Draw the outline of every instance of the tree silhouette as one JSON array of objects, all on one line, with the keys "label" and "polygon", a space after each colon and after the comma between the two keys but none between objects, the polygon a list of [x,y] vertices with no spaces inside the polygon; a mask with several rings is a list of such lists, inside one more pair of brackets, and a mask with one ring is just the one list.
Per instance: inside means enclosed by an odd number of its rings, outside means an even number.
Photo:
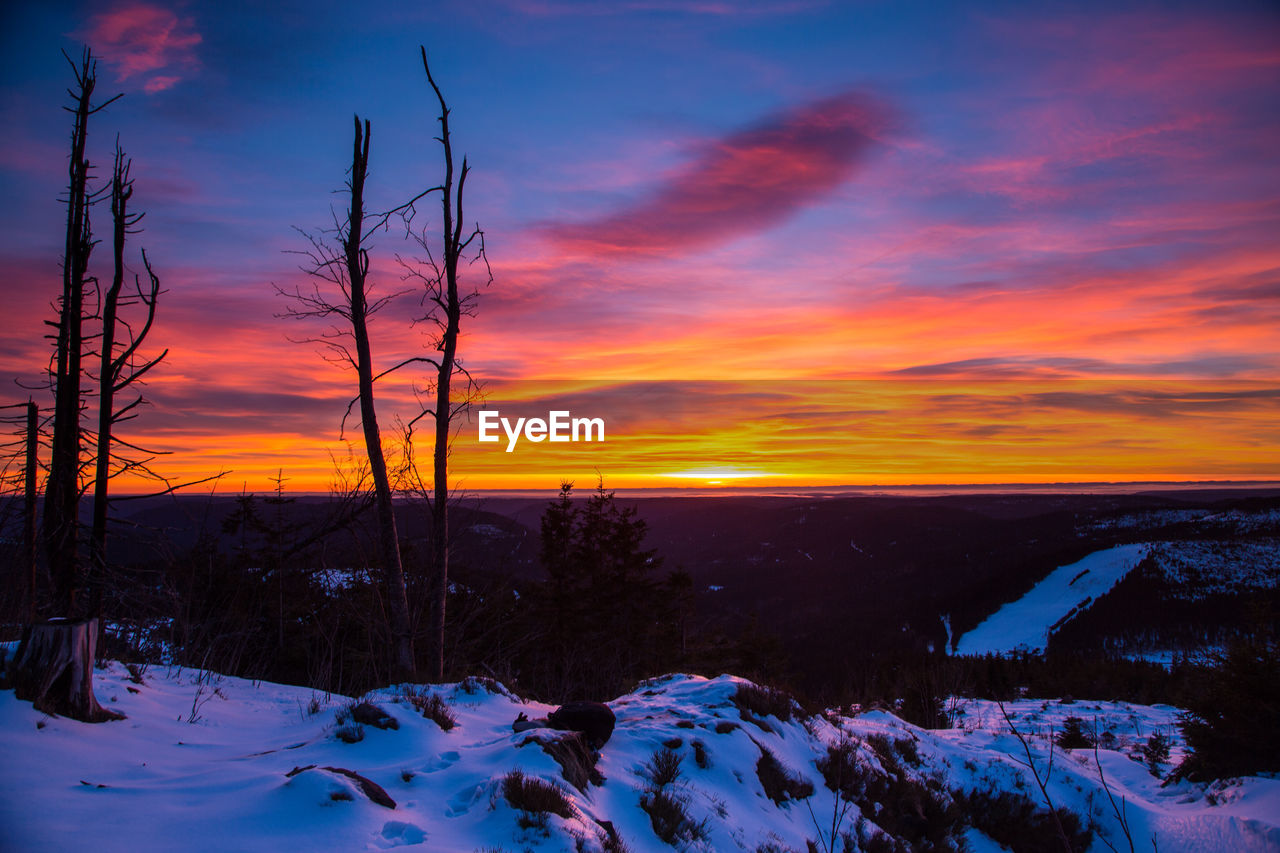
[{"label": "tree silhouette", "polygon": [[[450,552],[448,460],[450,443],[459,414],[467,408],[476,390],[470,374],[463,369],[457,353],[462,316],[472,316],[479,290],[461,286],[459,265],[470,250],[474,252],[468,263],[482,263],[486,286],[492,279],[484,247],[484,234],[477,224],[467,233],[464,226],[464,196],[469,167],[464,156],[456,180],[447,103],[430,70],[424,46],[420,48],[424,71],[438,102],[441,135],[435,138],[442,144],[445,170],[443,183],[428,192],[441,192],[441,239],[438,253],[433,251],[425,230],[415,235],[416,242],[426,252],[426,260],[412,265],[401,260],[409,278],[418,280],[424,287],[423,303],[429,308],[422,321],[435,327],[434,344],[439,358],[427,359],[435,368],[432,406],[424,412],[434,419],[433,473],[429,501],[432,525],[432,573],[429,593],[427,675],[438,681],[444,679],[445,627]],[[467,387],[463,393],[455,394],[454,377],[461,377]],[[411,440],[413,426],[410,422],[408,434]]]},{"label": "tree silhouette", "polygon": [[90,166],[86,152],[89,119],[117,99],[119,95],[95,106],[92,101],[96,83],[96,63],[87,47],[78,66],[67,57],[75,75],[76,88],[68,91],[73,100],[74,119],[69,166],[62,292],[58,301],[57,333],[50,380],[54,398],[50,467],[46,483],[42,529],[53,587],[54,611],[63,617],[86,616],[88,603],[84,595],[85,578],[79,552],[79,502],[81,494],[82,433],[81,418],[86,292],[97,283],[89,278],[88,266],[94,243],[89,212],[98,195],[89,189]]},{"label": "tree silhouette", "polygon": [[336,223],[333,233],[336,245],[318,236],[305,234],[312,248],[301,253],[310,261],[303,269],[315,280],[311,290],[280,291],[293,300],[285,315],[296,319],[319,318],[338,321],[320,338],[306,339],[324,344],[333,358],[356,372],[358,393],[348,406],[347,413],[358,403],[364,444],[372,479],[379,534],[379,553],[388,606],[388,626],[393,639],[392,670],[394,680],[408,680],[416,670],[405,577],[393,505],[393,492],[376,411],[374,388],[376,380],[418,359],[410,359],[375,375],[368,320],[400,293],[371,297],[367,238],[385,225],[392,212],[367,217],[364,194],[369,162],[371,123],[355,115],[352,163],[347,184],[349,205],[345,221]]}]

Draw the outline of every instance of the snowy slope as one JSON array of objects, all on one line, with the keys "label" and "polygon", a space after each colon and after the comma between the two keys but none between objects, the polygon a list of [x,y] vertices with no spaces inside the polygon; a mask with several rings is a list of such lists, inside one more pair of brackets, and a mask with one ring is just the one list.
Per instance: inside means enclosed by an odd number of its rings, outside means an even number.
[{"label": "snowy slope", "polygon": [[[335,738],[335,713],[348,702],[302,689],[190,671],[153,669],[136,684],[124,666],[113,663],[96,675],[98,698],[128,719],[94,726],[44,716],[3,690],[0,697],[0,849],[13,850],[171,851],[380,850],[403,846],[435,851],[605,850],[608,824],[631,852],[669,850],[640,804],[652,789],[654,752],[669,748],[680,760],[678,778],[663,788],[684,804],[698,837],[676,842],[679,849],[710,851],[804,850],[811,839],[826,850],[833,816],[866,845],[903,805],[889,800],[842,815],[816,764],[833,744],[852,745],[857,763],[873,776],[892,764],[946,801],[952,789],[1036,792],[1020,746],[991,702],[966,701],[958,729],[936,732],[917,729],[887,713],[807,718],[745,713],[733,702],[743,680],[675,675],[652,681],[610,703],[619,723],[598,764],[605,781],[576,791],[537,741],[551,732],[513,733],[509,725],[519,712],[539,717],[549,708],[519,700],[496,685],[469,683],[432,687],[456,716],[457,726],[444,732],[392,689],[369,696],[399,722],[398,730],[365,729],[363,741],[347,744]],[[1158,729],[1174,739],[1174,759],[1181,749],[1173,708],[1112,704],[1019,702],[1008,709],[1041,762],[1048,763],[1048,733],[1070,713],[1114,732],[1113,749],[1098,753],[1115,797],[1123,797],[1134,836],[1143,847],[1154,832],[1162,853],[1198,850],[1280,850],[1280,779],[1247,779],[1211,789],[1187,783],[1167,788],[1125,753]],[[1106,839],[1124,844],[1104,796],[1091,750],[1064,756],[1058,750],[1050,788],[1056,804],[1093,815]],[[514,768],[559,787],[572,803],[571,816],[531,820],[506,802],[501,779]],[[813,786],[777,803],[765,795],[759,768],[766,749],[797,782]],[[350,770],[381,786],[396,803],[393,809],[371,802],[356,781],[326,766]],[[980,832],[960,828],[974,852],[1000,849]]]},{"label": "snowy slope", "polygon": [[1057,568],[1021,598],[1002,607],[974,629],[960,636],[955,653],[965,655],[998,654],[1018,650],[1039,651],[1044,649],[1054,628],[1107,592],[1140,562],[1152,547],[1147,544],[1128,544],[1093,553],[1074,563]]}]

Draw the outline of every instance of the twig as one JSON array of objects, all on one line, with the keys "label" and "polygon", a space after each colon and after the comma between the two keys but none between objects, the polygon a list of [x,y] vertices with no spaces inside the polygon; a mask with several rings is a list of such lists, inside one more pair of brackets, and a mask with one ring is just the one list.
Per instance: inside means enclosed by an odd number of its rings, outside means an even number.
[{"label": "twig", "polygon": [[1071,845],[1048,790],[1047,785],[1051,779],[1054,756],[1054,743],[1051,731],[1049,741],[1049,759],[1044,778],[1042,778],[1027,740],[1014,724],[1002,702],[996,702],[1006,723],[1023,748],[1027,758],[1025,764],[1032,772],[1052,819],[1065,853],[1073,853]]}]

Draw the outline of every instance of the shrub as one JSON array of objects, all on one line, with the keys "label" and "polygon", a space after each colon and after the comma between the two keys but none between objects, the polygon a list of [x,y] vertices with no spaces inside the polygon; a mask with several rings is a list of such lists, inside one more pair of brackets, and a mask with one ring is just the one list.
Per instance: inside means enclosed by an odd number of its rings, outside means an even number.
[{"label": "shrub", "polygon": [[873,733],[866,738],[867,743],[889,772],[900,772],[901,770],[893,740],[887,735],[880,733]]},{"label": "shrub", "polygon": [[725,734],[730,733],[738,729],[739,725],[733,721],[721,720],[715,725],[715,732],[718,734]]},{"label": "shrub", "polygon": [[[732,700],[739,710],[744,720],[760,725],[761,721],[756,719],[774,715],[780,722],[789,722],[798,710],[797,704],[791,696],[783,691],[748,683],[743,683],[738,685]],[[761,726],[768,732],[768,726]]]},{"label": "shrub", "polygon": [[862,796],[865,771],[856,763],[857,751],[855,742],[843,736],[836,744],[828,746],[827,754],[816,762],[817,768],[822,775],[827,788],[843,795],[847,801],[856,802]]},{"label": "shrub", "polygon": [[881,832],[873,835],[866,841],[863,850],[867,853],[911,853],[911,849],[899,840],[895,840],[888,834]]},{"label": "shrub", "polygon": [[1064,721],[1063,728],[1055,737],[1056,744],[1065,749],[1071,749],[1092,748],[1094,744],[1093,739],[1084,731],[1082,718],[1070,716]]},{"label": "shrub", "polygon": [[468,695],[475,695],[482,692],[515,698],[498,680],[489,677],[472,675],[466,677],[456,685],[458,690]]},{"label": "shrub", "polygon": [[814,790],[812,783],[790,772],[768,749],[761,747],[761,756],[756,765],[757,775],[767,796],[779,805],[789,799],[801,800],[811,796]]},{"label": "shrub", "polygon": [[[1024,853],[1061,853],[1062,845],[1053,817],[1047,810],[1039,809],[1029,797],[1009,791],[993,790],[965,792],[959,789],[952,792],[955,801],[963,811],[971,825],[1005,847]],[[1092,831],[1083,826],[1079,817],[1065,808],[1057,808],[1057,815],[1072,850],[1087,850],[1092,840]]]},{"label": "shrub", "polygon": [[601,839],[602,853],[630,853],[630,851],[613,825],[612,821],[597,821],[604,833]]},{"label": "shrub", "polygon": [[578,732],[566,732],[554,737],[530,737],[518,744],[521,748],[534,742],[560,765],[563,777],[575,788],[584,792],[589,784],[602,785],[605,779],[596,767],[599,754],[589,748],[582,734]]},{"label": "shrub", "polygon": [[358,723],[350,722],[338,727],[335,732],[335,737],[344,742],[350,744],[359,742],[364,739],[364,727]]},{"label": "shrub", "polygon": [[1160,765],[1169,760],[1171,741],[1164,733],[1157,732],[1150,737],[1140,750],[1143,761],[1152,775],[1159,776]]},{"label": "shrub", "polygon": [[641,796],[640,807],[649,815],[652,828],[656,836],[666,843],[675,846],[678,842],[693,843],[702,840],[706,837],[706,821],[694,822],[689,816],[685,802],[680,798],[664,789],[648,791]]},{"label": "shrub", "polygon": [[[755,853],[798,853],[792,848],[786,846],[776,839],[771,839],[757,846]],[[811,848],[813,842],[809,842]]]},{"label": "shrub", "polygon": [[[125,663],[126,669],[129,674],[129,681],[138,685],[142,685],[145,683],[144,678],[148,665],[144,663],[143,664],[135,663]],[[0,658],[0,670],[4,661]]]},{"label": "shrub", "polygon": [[907,738],[895,739],[894,744],[894,748],[898,755],[911,766],[918,768],[921,764],[921,759],[916,741],[912,738]]},{"label": "shrub", "polygon": [[665,747],[654,752],[651,758],[644,767],[645,773],[649,778],[652,785],[655,789],[660,789],[675,782],[681,774],[680,765],[682,760],[680,755],[669,748]]},{"label": "shrub", "polygon": [[909,738],[893,740],[880,733],[866,738],[880,762],[880,769],[870,762],[858,760],[856,743],[846,738],[828,748],[827,754],[816,763],[826,786],[857,806],[863,818],[873,821],[890,836],[877,835],[865,841],[866,849],[902,850],[956,851],[961,844],[957,839],[964,828],[963,811],[936,783],[928,783],[912,776],[903,764],[903,758],[917,755]]},{"label": "shrub", "polygon": [[407,687],[403,691],[400,696],[425,718],[430,719],[443,731],[448,732],[456,726],[456,718],[445,700],[437,693],[424,688],[416,688]]},{"label": "shrub", "polygon": [[[525,776],[521,770],[513,770],[503,778],[502,786],[503,796],[511,807],[530,815],[556,814],[566,819],[573,817],[573,807],[565,793],[556,785],[538,778]],[[544,818],[540,825],[545,825]]]},{"label": "shrub", "polygon": [[708,769],[711,765],[705,744],[700,740],[693,740],[692,745],[695,763],[700,769]]}]

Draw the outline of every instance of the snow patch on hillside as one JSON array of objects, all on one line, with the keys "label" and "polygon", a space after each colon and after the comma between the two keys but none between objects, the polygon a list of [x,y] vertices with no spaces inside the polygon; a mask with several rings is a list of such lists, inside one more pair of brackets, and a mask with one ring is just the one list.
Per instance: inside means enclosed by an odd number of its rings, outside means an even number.
[{"label": "snow patch on hillside", "polygon": [[[173,668],[140,673],[113,662],[96,673],[97,694],[104,705],[129,715],[126,720],[92,726],[42,714],[0,690],[0,848],[20,850],[171,851],[382,850],[398,847],[437,851],[604,851],[610,828],[632,853],[673,850],[659,839],[642,804],[654,789],[653,756],[666,749],[679,758],[679,774],[664,789],[683,804],[696,832],[673,846],[687,851],[804,851],[840,812],[818,766],[833,745],[851,747],[857,767],[874,776],[891,768],[944,799],[958,792],[1006,791],[1038,796],[1024,753],[994,703],[961,699],[958,728],[940,731],[920,730],[885,712],[807,717],[787,702],[746,714],[734,700],[745,680],[677,675],[651,680],[610,703],[619,722],[597,765],[605,780],[580,790],[567,783],[557,762],[539,747],[551,731],[513,732],[510,724],[519,712],[542,717],[550,707],[523,701],[491,681],[379,690],[368,696],[399,723],[396,731],[365,727],[363,740],[348,744],[335,737],[337,712],[351,701],[298,688]],[[1184,750],[1173,707],[1027,700],[1005,706],[1044,772],[1050,758],[1052,732],[1075,715],[1111,735],[1104,750],[1057,751],[1050,787],[1052,799],[1098,827],[1093,849],[1125,844],[1100,782],[1099,763],[1115,797],[1123,797],[1136,843],[1156,837],[1161,853],[1200,850],[1275,851],[1280,845],[1280,779],[1250,778],[1210,786],[1162,783],[1130,754],[1155,731],[1171,737],[1174,759]],[[506,802],[502,779],[514,769],[563,791],[570,813],[533,820]],[[891,797],[847,812],[839,828],[856,833],[860,850],[902,815],[903,803]],[[766,750],[795,782],[791,796],[768,797],[759,771]],[[448,732],[416,711],[411,695],[439,695],[457,720]],[[968,824],[957,830],[975,851],[1000,848]],[[396,806],[378,805],[351,773],[381,787]]]},{"label": "snow patch on hillside", "polygon": [[955,652],[964,655],[1001,654],[1021,650],[1042,652],[1054,630],[1108,591],[1135,567],[1150,551],[1151,545],[1143,543],[1123,545],[1095,552],[1076,562],[1056,569],[1018,600],[1004,605],[974,629],[960,636]]}]

